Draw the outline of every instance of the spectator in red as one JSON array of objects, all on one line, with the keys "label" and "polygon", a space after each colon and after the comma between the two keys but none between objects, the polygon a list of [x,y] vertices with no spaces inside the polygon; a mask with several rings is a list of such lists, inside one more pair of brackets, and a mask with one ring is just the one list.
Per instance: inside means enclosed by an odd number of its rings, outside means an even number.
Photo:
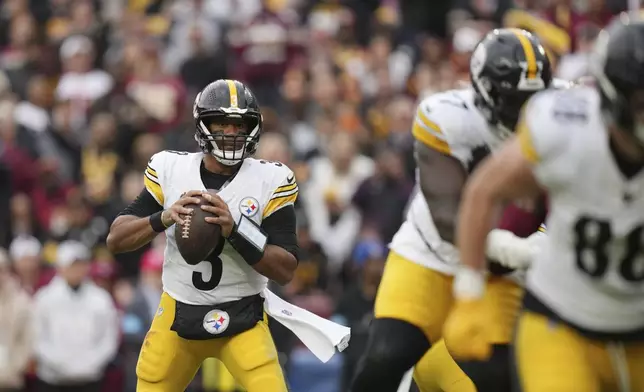
[{"label": "spectator in red", "polygon": [[147,115],[151,120],[147,130],[151,132],[164,132],[176,126],[180,123],[185,100],[185,89],[180,79],[174,76],[168,75],[163,71],[160,61],[158,45],[152,41],[145,41],[136,54],[136,59],[133,64],[133,71],[126,82],[125,89],[126,95],[130,97]]},{"label": "spectator in red", "polygon": [[56,160],[52,159],[44,159],[39,164],[39,178],[32,192],[31,198],[33,203],[36,220],[41,227],[55,235],[64,234],[68,228],[68,223],[66,213],[64,209],[67,202],[67,198],[72,188],[72,184],[64,181],[58,176],[58,165]]},{"label": "spectator in red", "polygon": [[233,28],[228,35],[228,40],[234,54],[235,66],[231,68],[233,78],[242,80],[249,84],[260,102],[273,103],[279,95],[279,87],[284,74],[291,63],[301,55],[303,42],[299,40],[300,36],[296,29],[297,20],[292,14],[284,13],[279,13],[270,5],[270,1],[262,0],[262,10],[246,22]]}]

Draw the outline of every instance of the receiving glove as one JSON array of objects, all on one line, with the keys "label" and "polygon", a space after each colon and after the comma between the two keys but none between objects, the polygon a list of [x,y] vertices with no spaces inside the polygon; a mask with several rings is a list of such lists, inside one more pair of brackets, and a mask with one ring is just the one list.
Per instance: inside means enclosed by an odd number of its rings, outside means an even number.
[{"label": "receiving glove", "polygon": [[538,252],[541,246],[541,239],[545,237],[545,233],[538,231],[526,238],[522,238],[518,237],[509,231],[500,229],[494,229],[488,235],[486,243],[486,256],[492,260],[505,267],[513,269],[527,269]]},{"label": "receiving glove", "polygon": [[492,346],[490,337],[491,333],[490,328],[492,324],[491,316],[483,300],[486,278],[482,272],[463,267],[456,275],[454,281],[454,295],[456,300],[447,319],[443,329],[443,337],[450,353],[455,359],[464,360],[487,360],[491,356]]}]

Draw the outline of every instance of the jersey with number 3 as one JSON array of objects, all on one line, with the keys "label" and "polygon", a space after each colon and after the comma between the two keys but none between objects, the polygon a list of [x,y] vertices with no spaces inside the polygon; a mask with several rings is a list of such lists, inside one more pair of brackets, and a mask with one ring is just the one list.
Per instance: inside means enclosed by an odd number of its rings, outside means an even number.
[{"label": "jersey with number 3", "polygon": [[[222,238],[212,240],[219,243],[218,248],[205,260],[195,265],[188,264],[180,255],[175,239],[175,225],[165,230],[166,242],[162,279],[164,291],[177,301],[195,305],[210,305],[233,301],[259,293],[266,287],[267,279],[250,267],[230,244]],[[266,218],[278,210],[294,203],[298,194],[298,187],[292,172],[288,167],[280,163],[247,158],[243,162],[236,176],[218,194],[227,204],[234,220],[238,222],[242,214],[251,219],[258,225]],[[153,156],[145,173],[145,186],[155,199],[166,209],[170,207],[186,192],[192,190],[206,190],[201,178],[200,169],[204,155],[200,153],[190,153],[170,151],[163,151]]]},{"label": "jersey with number 3", "polygon": [[[474,104],[474,89],[453,90],[432,95],[419,103],[412,131],[416,140],[431,149],[454,158],[462,164],[464,170],[468,172],[494,148],[502,142],[492,132],[488,123]],[[459,263],[458,252],[452,244],[442,240],[434,224],[430,210],[422,193],[416,192],[411,202],[405,221],[392,240],[390,249],[413,262],[446,274],[454,274]]]},{"label": "jersey with number 3", "polygon": [[533,97],[526,107],[518,129],[523,155],[533,163],[533,171],[538,181],[548,192],[550,206],[547,220],[548,234],[544,247],[528,274],[528,287],[532,295],[562,319],[582,328],[603,333],[627,333],[644,327],[644,170],[629,179],[620,171],[612,154],[607,130],[602,119],[599,94],[592,87],[579,87],[567,90],[543,92]]}]

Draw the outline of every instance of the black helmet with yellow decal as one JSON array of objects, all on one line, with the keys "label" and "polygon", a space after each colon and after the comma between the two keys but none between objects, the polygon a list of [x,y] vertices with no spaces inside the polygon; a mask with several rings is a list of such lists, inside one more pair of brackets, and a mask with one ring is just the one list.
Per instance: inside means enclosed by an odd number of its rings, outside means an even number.
[{"label": "black helmet with yellow decal", "polygon": [[614,19],[612,23],[599,34],[593,53],[592,72],[602,97],[602,107],[606,115],[606,119],[615,124],[621,129],[634,135],[640,143],[644,143],[644,20],[639,13],[625,13]]},{"label": "black helmet with yellow decal", "polygon": [[257,148],[262,129],[262,116],[255,96],[249,88],[239,81],[221,79],[211,83],[198,93],[193,106],[193,114],[196,127],[195,138],[203,152],[213,156],[221,163],[228,166],[234,166],[255,152]]},{"label": "black helmet with yellow decal", "polygon": [[543,47],[535,36],[525,30],[517,29],[495,29],[487,34],[476,47],[471,57],[470,64],[471,81],[476,92],[475,103],[486,119],[499,133],[500,137],[506,137],[514,130],[523,104],[535,93],[548,87],[552,80],[552,71],[550,62]]}]

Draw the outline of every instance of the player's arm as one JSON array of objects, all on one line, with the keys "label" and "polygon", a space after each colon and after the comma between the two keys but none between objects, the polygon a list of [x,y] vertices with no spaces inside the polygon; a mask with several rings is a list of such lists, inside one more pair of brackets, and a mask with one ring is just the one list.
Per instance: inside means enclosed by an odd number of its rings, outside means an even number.
[{"label": "player's arm", "polygon": [[532,163],[522,150],[521,139],[517,137],[512,139],[495,154],[489,158],[480,167],[470,178],[464,192],[459,216],[457,241],[463,264],[477,271],[484,271],[486,266],[485,251],[486,237],[493,227],[497,211],[503,204],[509,201],[526,198],[536,198],[541,194],[541,188],[532,171]]},{"label": "player's arm", "polygon": [[199,196],[203,192],[195,190],[188,192],[166,211],[150,193],[148,189],[144,189],[134,201],[122,211],[112,224],[106,241],[108,249],[115,254],[136,250],[148,243],[159,234],[175,223],[183,224],[180,216],[190,214],[191,210],[183,206],[187,204],[199,204],[199,199],[192,196]]},{"label": "player's arm", "polygon": [[285,285],[291,281],[298,263],[297,256],[298,252],[295,207],[291,204],[278,210],[262,221],[261,227],[267,234],[268,238],[268,242],[261,260],[253,266],[256,271],[281,285]]},{"label": "player's arm", "polygon": [[136,199],[118,215],[112,224],[106,241],[108,248],[112,253],[121,253],[135,250],[150,242],[154,237],[176,222],[182,224],[181,214],[189,214],[191,211],[183,206],[190,203],[196,203],[200,201],[192,196],[200,195],[201,191],[191,191],[186,194],[166,210],[163,209],[164,201],[164,195],[160,173],[163,166],[164,158],[163,151],[152,157],[144,173],[144,181],[145,187]]},{"label": "player's arm", "polygon": [[293,205],[298,195],[298,187],[291,172],[289,179],[275,190],[264,208],[261,227],[243,214],[236,223],[233,219],[227,204],[216,194],[204,192],[203,197],[211,203],[200,208],[215,214],[215,217],[205,217],[206,222],[222,225],[222,234],[245,261],[249,265],[259,273],[281,285],[285,285],[292,280],[297,264],[297,254],[296,219]]},{"label": "player's arm", "polygon": [[538,94],[529,101],[517,128],[517,134],[485,162],[480,167],[469,180],[464,192],[460,213],[457,239],[461,260],[465,267],[461,279],[455,282],[455,292],[463,288],[466,292],[468,286],[478,293],[482,288],[484,280],[482,273],[486,266],[485,251],[486,239],[492,227],[496,209],[505,202],[514,200],[535,199],[543,193],[542,185],[556,182],[557,174],[552,165],[557,160],[567,143],[566,132],[549,120],[552,102],[545,94]]},{"label": "player's arm", "polygon": [[[454,107],[436,108],[428,108],[432,103],[420,103],[412,129],[415,140],[415,153],[419,174],[419,183],[421,191],[430,209],[434,223],[442,239],[449,242],[454,243],[456,218],[462,190],[466,181],[467,175],[462,163],[455,157],[447,140],[448,124],[439,124],[439,120],[431,116],[446,111],[454,111]],[[464,110],[457,107],[456,110]]]},{"label": "player's arm", "polygon": [[151,196],[147,189],[143,189],[136,199],[119,214],[112,224],[106,241],[109,250],[114,254],[125,252],[132,251],[141,247],[150,242],[159,232],[155,231],[149,217],[162,211],[163,207]]}]

